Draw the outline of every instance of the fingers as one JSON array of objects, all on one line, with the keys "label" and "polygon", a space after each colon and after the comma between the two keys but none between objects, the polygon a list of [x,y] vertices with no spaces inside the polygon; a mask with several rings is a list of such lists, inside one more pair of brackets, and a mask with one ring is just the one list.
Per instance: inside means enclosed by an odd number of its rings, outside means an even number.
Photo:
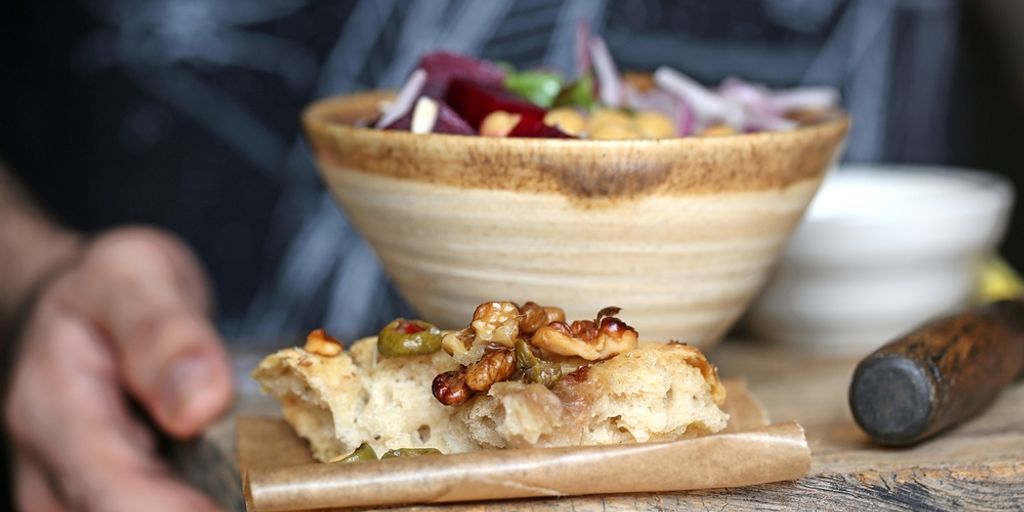
[{"label": "fingers", "polygon": [[162,429],[176,437],[192,437],[227,408],[233,396],[229,361],[221,341],[206,316],[207,303],[204,280],[190,253],[177,241],[154,232],[143,230],[125,230],[99,239],[91,246],[78,269],[57,285],[61,303],[80,310],[108,335],[118,354],[119,372],[129,390],[140,400]]},{"label": "fingers", "polygon": [[88,510],[174,512],[182,511],[193,512],[213,512],[221,510],[217,505],[204,495],[180,482],[171,478],[165,471],[150,472],[114,472],[107,474],[103,485],[117,492],[109,492],[100,497],[95,507],[90,507]]},{"label": "fingers", "polygon": [[[169,510],[207,511],[218,509],[209,499],[174,479],[155,455],[152,435],[129,414],[120,388],[113,350],[86,321],[48,310],[53,304],[42,303],[25,335],[26,350],[19,362],[6,412],[11,432],[22,453],[31,453],[33,458],[23,457],[18,460],[19,501],[26,510],[45,510],[36,503],[57,503],[56,496],[64,497],[69,509],[114,511]],[[43,467],[53,476],[58,492],[46,491]]]},{"label": "fingers", "polygon": [[67,510],[51,485],[44,470],[34,461],[24,454],[19,453],[14,459],[14,496],[17,509],[23,511],[56,512],[62,512]]},{"label": "fingers", "polygon": [[143,319],[134,337],[125,343],[121,371],[133,393],[138,397],[165,431],[176,437],[189,437],[198,433],[230,405],[232,394],[229,362],[217,335],[204,317],[181,311],[153,311],[152,317]]}]

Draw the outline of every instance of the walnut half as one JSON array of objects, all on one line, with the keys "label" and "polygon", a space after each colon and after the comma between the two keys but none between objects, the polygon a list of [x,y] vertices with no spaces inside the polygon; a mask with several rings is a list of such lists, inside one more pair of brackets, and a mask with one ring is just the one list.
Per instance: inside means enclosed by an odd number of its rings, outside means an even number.
[{"label": "walnut half", "polygon": [[473,391],[466,385],[466,368],[442,373],[436,376],[432,383],[432,393],[437,400],[442,404],[448,406],[455,406],[463,404],[473,395]]},{"label": "walnut half", "polygon": [[432,393],[440,403],[450,406],[460,405],[477,393],[486,392],[495,383],[507,380],[516,371],[516,361],[515,354],[512,349],[502,348],[486,352],[478,362],[458,370],[446,372],[436,376],[432,384]]},{"label": "walnut half", "polygon": [[604,360],[637,347],[637,331],[623,321],[613,316],[619,312],[619,308],[611,307],[600,311],[596,320],[575,321],[570,325],[563,322],[553,322],[539,329],[533,335],[530,344],[556,354],[567,356],[577,356],[590,361]]},{"label": "walnut half", "polygon": [[510,347],[514,346],[515,341],[519,335],[519,308],[511,302],[503,302],[493,301],[480,304],[475,310],[471,324],[476,340],[498,343]]},{"label": "walnut half", "polygon": [[543,307],[531,301],[520,307],[519,328],[520,335],[529,336],[536,332],[537,329],[552,322],[565,320],[565,313],[561,308],[546,306]]},{"label": "walnut half", "polygon": [[512,349],[504,348],[488,352],[476,363],[468,367],[466,373],[466,382],[468,387],[474,391],[479,392],[487,392],[494,383],[506,380],[516,371],[516,358]]}]

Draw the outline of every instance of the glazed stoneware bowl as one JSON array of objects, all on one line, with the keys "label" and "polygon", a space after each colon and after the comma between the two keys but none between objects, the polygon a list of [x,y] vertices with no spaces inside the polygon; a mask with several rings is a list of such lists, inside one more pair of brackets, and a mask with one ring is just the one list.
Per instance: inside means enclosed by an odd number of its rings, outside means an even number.
[{"label": "glazed stoneware bowl", "polygon": [[718,341],[742,313],[767,278],[779,254],[834,159],[848,129],[845,116],[792,131],[703,138],[603,141],[478,137],[386,131],[357,127],[357,122],[373,117],[389,92],[374,92],[321,100],[306,111],[304,121],[323,179],[358,231],[370,242],[396,286],[420,316],[444,328],[464,328],[479,302],[498,299],[562,306],[570,319],[590,318],[609,304],[624,308],[620,316],[647,340],[679,340],[707,348]]}]

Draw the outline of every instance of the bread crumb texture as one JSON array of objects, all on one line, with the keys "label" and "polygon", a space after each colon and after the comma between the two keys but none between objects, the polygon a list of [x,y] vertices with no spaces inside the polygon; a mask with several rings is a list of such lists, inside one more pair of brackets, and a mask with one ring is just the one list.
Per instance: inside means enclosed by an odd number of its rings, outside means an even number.
[{"label": "bread crumb texture", "polygon": [[540,384],[501,381],[488,391],[455,408],[442,405],[432,395],[431,384],[436,375],[460,367],[444,350],[429,355],[383,359],[376,357],[376,338],[364,338],[340,355],[325,357],[296,348],[283,349],[265,358],[253,373],[263,391],[281,401],[284,419],[310,444],[315,459],[325,461],[349,453],[365,441],[379,453],[390,449],[431,447],[449,453],[508,447],[589,445],[672,440],[717,432],[725,428],[729,416],[720,409],[726,394],[714,368],[698,349],[680,343],[646,344],[607,360],[586,366],[566,376],[549,389]]}]

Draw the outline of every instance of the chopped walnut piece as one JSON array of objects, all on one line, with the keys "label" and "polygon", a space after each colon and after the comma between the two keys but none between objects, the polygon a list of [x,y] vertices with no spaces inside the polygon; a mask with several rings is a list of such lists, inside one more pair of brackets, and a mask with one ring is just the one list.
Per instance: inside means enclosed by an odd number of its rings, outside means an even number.
[{"label": "chopped walnut piece", "polygon": [[490,389],[491,385],[508,379],[516,369],[516,361],[514,351],[508,348],[503,348],[487,352],[478,362],[468,367],[466,371],[466,384],[472,390],[478,392],[484,392]]},{"label": "chopped walnut piece", "polygon": [[339,355],[343,350],[343,345],[341,341],[327,334],[324,329],[315,329],[308,334],[304,348],[305,351],[326,357],[333,357]]},{"label": "chopped walnut piece", "polygon": [[538,329],[553,322],[565,320],[565,313],[561,308],[545,306],[543,307],[531,301],[529,301],[519,308],[520,312],[519,323],[519,334],[523,336],[528,336],[533,334]]},{"label": "chopped walnut piece", "polygon": [[549,323],[547,314],[544,308],[531,301],[520,306],[519,329],[520,334],[527,336],[532,334],[541,327]]},{"label": "chopped walnut piece", "polygon": [[444,405],[453,406],[463,404],[476,393],[488,391],[493,384],[499,382],[507,380],[516,371],[516,360],[513,350],[505,347],[500,346],[486,352],[477,362],[458,370],[446,372],[436,376],[432,384],[432,392],[436,399]]},{"label": "chopped walnut piece", "polygon": [[519,334],[519,308],[511,302],[503,302],[493,301],[480,304],[475,311],[471,325],[477,340],[498,343],[508,347],[512,347]]},{"label": "chopped walnut piece", "polygon": [[435,398],[442,404],[448,406],[454,406],[463,404],[473,395],[473,391],[466,385],[466,368],[447,372],[437,375],[433,381],[432,386],[432,392]]},{"label": "chopped walnut piece", "polygon": [[544,306],[544,309],[547,315],[548,322],[564,322],[566,317],[563,309],[558,307],[550,306]]},{"label": "chopped walnut piece", "polygon": [[471,329],[467,328],[457,331],[453,331],[445,333],[442,339],[442,348],[450,355],[456,356],[468,352],[473,343],[475,335]]},{"label": "chopped walnut piece", "polygon": [[596,320],[575,321],[570,325],[563,322],[553,322],[537,330],[530,340],[531,344],[555,354],[566,356],[577,356],[590,361],[607,359],[637,346],[637,332],[631,327],[612,315],[617,314],[620,308],[606,308],[600,311]]}]

